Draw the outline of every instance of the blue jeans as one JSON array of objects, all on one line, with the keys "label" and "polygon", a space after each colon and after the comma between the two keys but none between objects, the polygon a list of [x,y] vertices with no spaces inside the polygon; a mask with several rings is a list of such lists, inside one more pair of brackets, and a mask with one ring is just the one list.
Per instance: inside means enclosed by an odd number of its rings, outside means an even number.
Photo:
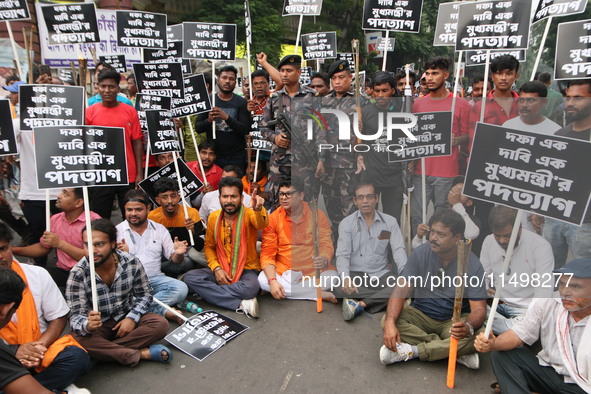
[{"label": "blue jeans", "polygon": [[[527,309],[517,308],[519,307],[513,307],[506,304],[499,304],[497,307],[497,312],[495,315],[493,322],[492,330],[495,335],[499,335],[511,329],[517,323],[522,319],[527,311]],[[491,307],[487,306],[487,312],[490,313],[490,308]]]},{"label": "blue jeans", "polygon": [[[440,209],[448,209],[448,194],[451,188],[453,178],[426,176],[426,203],[428,207],[430,201],[432,201],[434,206],[434,213]],[[422,184],[421,175],[414,175],[414,190],[411,196],[411,224],[413,237],[417,231],[418,224],[422,223]],[[426,218],[426,225],[430,219]]]},{"label": "blue jeans", "polygon": [[555,262],[555,268],[561,268],[566,262],[569,248],[574,258],[591,258],[591,223],[584,224],[580,227],[575,225],[547,218],[543,230],[543,236],[551,245],[553,250]]},{"label": "blue jeans", "polygon": [[[188,286],[183,282],[166,276],[165,274],[154,276],[149,278],[151,286],[153,290],[153,296],[167,305],[173,306],[179,303],[185,299],[188,293]],[[164,308],[155,302],[150,305],[149,312],[150,312],[164,316],[166,312]]]},{"label": "blue jeans", "polygon": [[41,372],[34,376],[38,383],[50,390],[56,390],[60,391],[71,384],[80,377],[85,374],[90,367],[91,363],[90,359],[86,351],[76,346],[67,346],[60,352],[49,366]]}]

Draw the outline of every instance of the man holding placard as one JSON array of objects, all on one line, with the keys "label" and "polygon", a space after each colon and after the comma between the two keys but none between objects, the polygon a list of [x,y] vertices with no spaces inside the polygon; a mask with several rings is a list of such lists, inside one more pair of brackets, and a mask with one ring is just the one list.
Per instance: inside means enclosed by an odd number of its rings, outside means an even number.
[{"label": "man holding placard", "polygon": [[[87,108],[85,124],[113,127],[120,127],[124,129],[126,157],[127,156],[128,185],[118,186],[95,187],[90,189],[91,193],[91,210],[95,212],[104,218],[110,218],[114,199],[116,195],[119,201],[123,201],[126,192],[131,189],[143,179],[142,162],[144,151],[142,140],[143,136],[140,126],[137,111],[131,106],[118,101],[120,75],[114,69],[107,69],[98,74],[98,88],[102,101]],[[123,207],[120,203],[122,215],[124,215]]]}]

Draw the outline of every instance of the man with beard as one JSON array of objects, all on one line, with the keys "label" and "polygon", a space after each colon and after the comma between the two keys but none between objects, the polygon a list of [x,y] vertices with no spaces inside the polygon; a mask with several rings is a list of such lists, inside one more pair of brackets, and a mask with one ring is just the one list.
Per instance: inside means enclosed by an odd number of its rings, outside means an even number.
[{"label": "man with beard", "polygon": [[[162,316],[147,312],[153,299],[148,278],[142,264],[136,257],[117,249],[117,230],[111,222],[105,219],[98,219],[91,222],[92,236],[94,251],[95,278],[91,278],[88,257],[88,250],[86,228],[82,231],[86,255],[72,270],[67,284],[66,299],[71,310],[70,321],[73,336],[88,352],[91,358],[98,361],[114,361],[124,365],[136,366],[141,359],[168,362],[172,359],[172,352],[163,345],[151,345],[165,337],[169,327],[168,321]],[[98,311],[92,309],[91,280],[96,279]]]},{"label": "man with beard", "polygon": [[[483,282],[475,286],[469,279],[465,289],[460,322],[452,323],[454,306],[455,288],[452,284],[457,272],[458,243],[463,237],[465,224],[461,216],[456,212],[449,210],[441,210],[432,216],[430,226],[430,244],[423,245],[413,250],[389,300],[386,314],[382,320],[384,331],[384,343],[379,354],[382,364],[389,364],[419,358],[423,361],[433,361],[447,358],[449,354],[450,336],[458,339],[458,357],[457,362],[472,369],[479,369],[479,360],[474,348],[474,338],[475,330],[480,330],[486,317],[486,290]],[[483,278],[484,271],[477,257],[471,253],[466,262],[466,278]],[[414,290],[412,306],[405,306],[406,300]]]},{"label": "man with beard", "polygon": [[522,319],[533,300],[552,296],[552,286],[516,284],[515,278],[539,278],[543,284],[543,278],[551,278],[554,267],[554,260],[550,244],[542,237],[528,230],[520,228],[507,272],[501,272],[514,224],[517,210],[503,206],[496,206],[491,209],[489,220],[490,227],[493,233],[487,236],[483,243],[480,260],[486,273],[488,292],[492,296],[498,288],[501,294],[492,328],[493,332],[498,335],[510,329]]},{"label": "man with beard", "polygon": [[[214,212],[222,208],[220,204],[220,190],[218,189],[206,193],[203,197],[199,213],[202,220],[207,221],[210,215]],[[240,179],[243,177],[243,172],[238,166],[229,165],[224,168],[221,176],[221,180],[227,177],[234,177]],[[243,191],[242,195],[243,199],[243,203],[245,206],[249,206],[251,202],[251,196]]]},{"label": "man with beard", "polygon": [[531,81],[524,84],[520,87],[518,103],[519,112],[519,116],[506,121],[502,126],[517,130],[533,132],[548,135],[552,135],[562,127],[544,116],[542,112],[548,103],[547,93],[548,89],[542,82],[536,81]]},{"label": "man with beard", "polygon": [[183,279],[190,289],[206,301],[213,305],[233,310],[254,317],[259,317],[259,310],[256,296],[259,290],[258,276],[260,269],[260,264],[256,246],[258,231],[268,226],[269,220],[267,212],[263,206],[264,200],[254,192],[252,198],[251,208],[247,208],[242,205],[242,181],[234,176],[221,179],[219,199],[222,209],[214,212],[209,216],[205,242],[205,254],[208,262],[209,268],[198,269],[187,272]]},{"label": "man with beard", "polygon": [[12,234],[4,223],[0,223],[0,267],[7,268],[13,271],[27,284],[27,288],[22,294],[22,301],[11,320],[0,331],[0,342],[4,341],[11,346],[11,354],[25,367],[31,371],[37,381],[48,389],[58,391],[66,388],[74,390],[70,385],[90,368],[90,361],[88,355],[71,335],[61,336],[67,322],[69,309],[61,293],[45,269],[33,265],[21,264],[13,259],[11,246]]},{"label": "man with beard", "polygon": [[[148,213],[150,208],[149,197],[142,191],[136,189],[128,191],[123,202],[126,220],[116,226],[117,230],[117,248],[135,256],[143,265],[155,298],[168,305],[176,305],[186,298],[189,290],[184,283],[176,279],[167,276],[163,273],[162,260],[168,260],[172,264],[180,265],[184,262],[187,245],[187,241],[179,241],[177,236],[172,242],[170,233],[163,225],[148,219]],[[181,324],[183,320],[154,301],[150,306],[149,311],[166,317]],[[168,271],[173,271],[169,266]]]},{"label": "man with beard", "polygon": [[448,156],[424,158],[425,166],[423,169],[420,161],[415,162],[414,190],[411,197],[411,222],[413,234],[422,220],[422,212],[428,208],[423,206],[421,173],[425,175],[426,181],[426,203],[433,202],[434,211],[447,209],[447,196],[451,188],[454,177],[459,176],[458,146],[468,141],[468,121],[470,107],[467,101],[460,97],[453,97],[453,93],[447,89],[445,83],[450,74],[449,71],[450,63],[449,59],[442,57],[435,57],[427,61],[425,68],[425,76],[429,94],[415,102],[412,107],[413,113],[444,111],[453,111],[452,138],[452,154]]},{"label": "man with beard", "polygon": [[329,94],[330,90],[330,79],[327,73],[321,71],[317,71],[312,75],[311,80],[309,87],[313,89],[317,92],[317,97],[323,97]]},{"label": "man with beard", "polygon": [[[196,118],[195,129],[197,133],[206,133],[207,140],[213,141],[215,151],[217,155],[216,164],[222,167],[231,164],[239,166],[244,170],[246,162],[246,141],[245,137],[250,131],[250,115],[247,108],[247,100],[233,93],[236,85],[237,69],[233,66],[228,65],[221,68],[217,83],[215,105],[210,112],[201,114]],[[215,122],[216,136],[213,135],[212,126]]]},{"label": "man with beard", "polygon": [[[511,329],[497,337],[492,334],[487,340],[482,332],[475,340],[475,347],[480,352],[491,352],[491,363],[501,391],[505,393],[591,393],[591,353],[589,343],[591,343],[591,307],[591,258],[582,258],[574,260],[553,272],[559,279],[558,286],[559,298],[547,298],[534,301],[530,306],[524,318]],[[530,347],[539,340],[543,349],[536,355]]]},{"label": "man with beard", "polygon": [[[588,205],[586,213],[582,226],[570,224],[553,219],[547,219],[543,231],[543,235],[550,243],[553,249],[556,268],[562,267],[566,260],[569,250],[575,258],[591,258],[591,210]],[[567,85],[565,101],[565,114],[568,125],[557,131],[554,135],[587,141],[591,141],[591,80],[571,80]]]}]

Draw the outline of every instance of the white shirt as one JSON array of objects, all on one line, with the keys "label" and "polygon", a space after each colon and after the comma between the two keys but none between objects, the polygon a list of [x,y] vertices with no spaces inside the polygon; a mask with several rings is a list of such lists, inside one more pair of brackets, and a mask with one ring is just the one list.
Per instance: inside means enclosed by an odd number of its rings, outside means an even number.
[{"label": "white shirt", "polygon": [[[202,220],[207,223],[209,215],[217,210],[221,209],[221,205],[219,201],[219,190],[215,190],[207,193],[203,196],[200,209],[199,210],[199,214]],[[251,196],[243,192],[242,194],[243,196],[242,202],[245,207],[251,207]]]},{"label": "white shirt", "polygon": [[164,226],[147,218],[148,226],[142,235],[140,235],[131,229],[127,220],[116,226],[117,230],[117,241],[120,242],[124,238],[126,244],[129,248],[129,253],[135,255],[143,265],[148,277],[152,277],[163,274],[161,270],[161,263],[162,257],[169,260],[174,251],[174,244],[169,232]]},{"label": "white shirt", "polygon": [[[500,299],[511,306],[523,308],[528,308],[533,298],[546,298],[551,296],[554,290],[555,277],[551,274],[554,267],[554,257],[551,246],[544,238],[530,231],[522,229],[521,236],[513,251],[508,271],[504,273],[504,286],[501,291]],[[501,271],[506,252],[494,238],[494,234],[490,234],[485,239],[482,246],[480,260],[486,273],[487,282],[489,281],[491,272],[494,273],[494,285],[497,290],[501,287]],[[540,283],[527,283],[534,278],[533,273],[538,275]],[[486,283],[489,288],[490,283]]]},{"label": "white shirt", "polygon": [[546,117],[542,122],[534,125],[530,125],[523,122],[519,116],[508,120],[501,126],[517,130],[536,133],[544,135],[553,135],[558,130],[563,128],[557,124]]},{"label": "white shirt", "polygon": [[[53,280],[48,272],[44,268],[27,264],[19,264],[24,272],[27,279],[27,283],[28,287],[32,293],[35,302],[41,333],[45,332],[49,322],[65,316],[69,313],[70,309],[67,305],[65,300],[58,287]],[[15,313],[12,318],[12,322],[17,323],[17,314]]]}]

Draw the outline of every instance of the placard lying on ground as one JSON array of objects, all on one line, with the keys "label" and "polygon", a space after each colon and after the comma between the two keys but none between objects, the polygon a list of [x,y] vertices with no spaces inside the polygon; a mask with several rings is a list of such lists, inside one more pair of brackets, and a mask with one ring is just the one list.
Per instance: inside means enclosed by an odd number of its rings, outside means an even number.
[{"label": "placard lying on ground", "polygon": [[151,95],[159,96],[163,96],[175,98],[184,98],[184,88],[182,68],[180,63],[171,62],[173,63],[141,63],[133,65],[136,82],[138,88],[138,92]]},{"label": "placard lying on ground", "polygon": [[165,340],[185,353],[198,360],[203,361],[207,357],[231,340],[245,331],[249,329],[249,327],[237,321],[227,317],[217,312],[209,310],[198,314],[192,317],[186,322],[178,328],[166,336]]},{"label": "placard lying on ground", "polygon": [[364,0],[363,21],[362,28],[366,30],[384,30],[415,33],[419,33],[421,17],[423,0]]},{"label": "placard lying on ground", "polygon": [[[474,66],[485,65],[486,61],[486,55],[487,51],[480,50],[476,51],[466,51],[466,66]],[[511,55],[515,57],[519,62],[525,62],[527,50],[515,49],[517,50],[497,51],[490,51],[490,60],[503,55]]]},{"label": "placard lying on ground", "polygon": [[586,141],[513,130],[478,122],[475,133],[471,156],[478,160],[470,160],[467,171],[463,193],[470,197],[521,209],[578,225],[582,222],[591,193],[591,180],[588,169],[588,161],[591,156],[591,143]]},{"label": "placard lying on ground", "polygon": [[172,117],[172,113],[168,110],[146,110],[146,120],[148,125],[149,141],[151,152],[153,155],[175,151],[179,152],[181,151],[181,147]]},{"label": "placard lying on ground", "polygon": [[433,46],[455,46],[457,34],[457,27],[459,12],[459,2],[452,2],[448,3],[440,3],[439,5],[435,32]]},{"label": "placard lying on ground", "polygon": [[412,134],[418,139],[414,142],[400,131],[398,136],[393,135],[391,142],[404,146],[404,149],[392,149],[388,150],[388,162],[396,162],[428,157],[447,156],[451,155],[452,129],[452,111],[442,111],[444,112],[420,113],[416,113],[417,119],[417,123],[411,130]]},{"label": "placard lying on ground", "polygon": [[557,41],[555,55],[555,79],[559,80],[564,79],[576,79],[591,78],[591,19],[586,20],[562,23],[558,25]]},{"label": "placard lying on ground", "polygon": [[0,156],[9,155],[14,155],[18,154],[11,111],[10,106],[9,100],[5,99],[0,99]]},{"label": "placard lying on ground", "polygon": [[336,58],[337,44],[336,32],[316,32],[318,33],[303,34],[301,37],[302,49],[304,57],[304,60]]},{"label": "placard lying on ground", "polygon": [[530,27],[531,0],[509,0],[505,1],[495,1],[461,2],[457,29],[456,50],[501,49],[527,49]]},{"label": "placard lying on ground", "polygon": [[119,73],[125,73],[127,72],[127,68],[126,64],[125,55],[110,55],[106,56],[99,56],[99,60],[100,62],[104,62],[110,64]]},{"label": "placard lying on ground", "polygon": [[49,45],[89,43],[100,41],[95,7],[94,3],[79,3],[81,4],[48,5],[41,6],[43,16],[48,32]]},{"label": "placard lying on ground", "polygon": [[317,16],[321,14],[322,0],[285,0],[284,3],[282,16],[299,15],[313,16]]},{"label": "placard lying on ground", "polygon": [[34,129],[35,147],[35,161],[37,173],[38,188],[42,189],[93,186],[128,185],[124,129],[98,126],[62,127],[38,127]]},{"label": "placard lying on ground", "polygon": [[25,20],[30,19],[30,16],[26,0],[2,0],[0,3],[0,21]]},{"label": "placard lying on ground", "polygon": [[34,127],[49,126],[71,126],[82,125],[84,122],[84,91],[83,87],[59,85],[34,85],[19,85],[19,92],[20,124],[20,130],[31,131]]},{"label": "placard lying on ground", "polygon": [[230,24],[192,22],[183,22],[183,58],[190,58],[208,60],[234,60],[236,49],[236,24]]},{"label": "placard lying on ground", "polygon": [[[170,177],[176,181],[177,175],[173,161],[158,170],[139,183],[139,185],[148,195],[152,201],[154,207],[160,206],[158,205],[155,199],[156,195],[154,187],[155,183],[160,179],[164,177]],[[181,158],[177,158],[177,162],[179,167],[179,171],[181,175],[181,180],[183,187],[184,196],[187,201],[189,201],[191,197],[199,191],[203,184],[191,170],[187,166],[185,162]]]},{"label": "placard lying on ground", "polygon": [[136,11],[127,11],[117,10],[116,19],[117,17],[117,45],[123,47],[161,48],[166,48],[167,44],[167,15],[155,13]]},{"label": "placard lying on ground", "polygon": [[148,128],[145,111],[148,110],[170,110],[171,106],[171,97],[154,96],[138,93],[136,97],[135,107],[138,113],[138,117],[140,122],[140,126],[144,135],[144,139],[147,143],[149,137],[148,134]]},{"label": "placard lying on ground", "polygon": [[211,103],[210,96],[208,93],[205,80],[203,74],[198,74],[184,79],[184,87],[185,95],[183,99],[172,99],[171,112],[173,117],[179,117],[188,116],[201,113],[206,112],[211,110]]},{"label": "placard lying on ground", "polygon": [[550,16],[556,17],[557,16],[562,16],[583,13],[588,2],[587,0],[539,0],[534,16],[532,20],[532,24],[540,21]]}]

